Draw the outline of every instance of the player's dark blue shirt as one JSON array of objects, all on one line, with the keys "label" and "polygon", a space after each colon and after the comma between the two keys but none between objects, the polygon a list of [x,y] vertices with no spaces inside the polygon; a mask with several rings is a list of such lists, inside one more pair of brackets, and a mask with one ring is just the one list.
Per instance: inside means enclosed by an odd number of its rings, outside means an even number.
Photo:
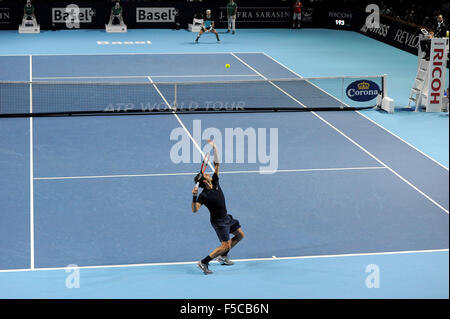
[{"label": "player's dark blue shirt", "polygon": [[206,206],[210,212],[210,219],[213,224],[216,220],[225,218],[227,215],[227,211],[225,202],[225,198],[221,188],[219,184],[219,179],[218,175],[214,173],[212,177],[212,184],[213,188],[209,190],[204,188],[198,199],[199,203]]},{"label": "player's dark blue shirt", "polygon": [[209,28],[212,27],[213,22],[214,24],[214,19],[212,15],[208,16],[206,16],[204,20],[204,24],[205,28]]}]

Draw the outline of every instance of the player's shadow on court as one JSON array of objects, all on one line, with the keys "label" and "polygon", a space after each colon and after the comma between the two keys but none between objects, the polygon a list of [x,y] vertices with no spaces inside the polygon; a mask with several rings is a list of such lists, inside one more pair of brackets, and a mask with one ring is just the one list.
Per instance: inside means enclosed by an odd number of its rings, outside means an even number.
[{"label": "player's shadow on court", "polygon": [[191,45],[219,45],[223,43],[222,39],[221,42],[213,41],[208,41],[208,40],[201,42],[200,39],[198,43],[193,42],[195,41],[194,40],[191,42],[185,42],[182,44]]},{"label": "player's shadow on court", "polygon": [[[196,263],[192,263],[194,264],[175,265],[171,265],[163,267],[160,267],[159,270],[167,274],[178,275],[201,276],[205,276],[205,275],[202,271],[197,265]],[[210,265],[210,269],[214,271],[215,272],[216,271],[220,273],[220,270],[232,269],[231,268],[226,268],[231,266],[222,266],[216,262],[211,262]]]}]

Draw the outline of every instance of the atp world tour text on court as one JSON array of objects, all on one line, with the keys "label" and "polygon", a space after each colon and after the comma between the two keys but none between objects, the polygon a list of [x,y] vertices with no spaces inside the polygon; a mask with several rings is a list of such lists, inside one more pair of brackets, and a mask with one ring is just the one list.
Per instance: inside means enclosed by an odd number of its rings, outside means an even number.
[{"label": "atp world tour text on court", "polygon": [[214,141],[218,150],[219,162],[224,163],[245,163],[260,164],[259,169],[261,174],[268,174],[275,173],[278,168],[278,128],[256,128],[251,127],[244,129],[239,127],[233,128],[225,128],[223,131],[214,127],[210,127],[203,129],[201,120],[193,120],[192,133],[190,137],[185,128],[179,127],[172,130],[170,136],[170,140],[175,142],[170,151],[170,158],[172,162],[176,164],[183,163],[202,163],[203,157],[199,150],[203,144],[202,152],[207,154],[212,148],[204,142],[210,139]]}]

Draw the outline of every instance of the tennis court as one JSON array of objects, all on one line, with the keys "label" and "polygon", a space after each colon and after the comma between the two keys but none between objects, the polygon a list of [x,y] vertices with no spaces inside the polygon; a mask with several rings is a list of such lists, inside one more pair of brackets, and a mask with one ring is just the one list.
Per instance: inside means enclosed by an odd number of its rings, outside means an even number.
[{"label": "tennis court", "polygon": [[[242,296],[277,298],[318,297],[322,286],[331,285],[330,294],[344,297],[367,296],[372,292],[364,286],[365,268],[375,258],[381,266],[392,270],[395,279],[412,263],[432,276],[417,284],[424,288],[444,280],[442,272],[432,273],[436,263],[448,263],[448,169],[358,111],[286,112],[184,114],[10,118],[0,119],[0,151],[0,189],[0,200],[3,204],[0,227],[0,276],[8,288],[19,278],[47,287],[41,291],[43,296],[130,296],[130,291],[119,285],[139,279],[134,295],[168,297],[204,297],[196,288],[181,288],[176,284],[187,280],[201,286],[224,280],[248,281],[248,287],[241,282]],[[242,81],[236,99],[259,106],[307,107],[352,106],[342,93],[341,87],[321,80],[299,81],[302,77],[264,52],[230,53],[46,55],[1,56],[0,62],[11,67],[0,72],[0,81],[34,81],[34,85],[25,84],[14,92],[1,92],[13,109],[52,111],[72,107],[87,97],[94,105],[78,105],[90,109],[107,104],[104,96],[111,96],[117,109],[138,104],[146,93],[158,105],[171,104],[177,94],[177,105],[183,104],[183,89],[169,83],[203,82],[185,101],[200,97],[202,102],[226,100],[215,82]],[[230,253],[237,265],[228,268],[212,263],[215,278],[205,279],[194,263],[219,243],[210,226],[206,208],[194,216],[190,210],[193,179],[200,165],[193,160],[205,145],[209,134],[225,133],[228,128],[254,129],[260,139],[262,130],[267,134],[258,147],[265,147],[266,154],[278,154],[265,163],[248,161],[223,163],[221,167],[221,184],[227,199],[228,211],[240,220],[247,238]],[[64,285],[57,289],[50,284],[64,278],[67,265],[77,265],[90,285],[88,290],[64,290]],[[175,142],[170,135],[180,130],[193,135],[188,162],[174,163],[170,157]],[[104,82],[121,83],[120,89],[130,93],[123,100],[114,95],[118,87],[96,91],[91,88]],[[111,277],[118,278],[109,293],[97,282]],[[348,294],[339,288],[348,284],[350,273],[358,273]],[[383,291],[382,296],[396,296],[399,292],[392,286]],[[273,128],[277,133],[276,153],[269,137],[275,138]],[[74,81],[86,87],[72,91]],[[429,294],[440,297],[443,290],[437,289]],[[261,166],[271,167],[261,175]],[[222,66],[231,63],[229,71]]]}]

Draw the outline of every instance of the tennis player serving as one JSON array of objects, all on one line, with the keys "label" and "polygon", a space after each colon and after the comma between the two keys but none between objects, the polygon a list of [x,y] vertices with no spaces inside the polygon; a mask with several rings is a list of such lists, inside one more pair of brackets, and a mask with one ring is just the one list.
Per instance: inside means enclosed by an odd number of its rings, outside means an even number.
[{"label": "tennis player serving", "polygon": [[[227,213],[225,198],[219,183],[219,159],[216,146],[213,141],[209,140],[208,143],[212,146],[214,154],[214,173],[212,177],[206,173],[200,173],[196,175],[194,180],[203,190],[197,199],[198,189],[197,184],[192,191],[193,197],[192,208],[192,212],[195,213],[204,205],[207,207],[210,213],[210,222],[218,237],[221,245],[214,250],[197,264],[200,269],[206,274],[212,274],[212,272],[208,267],[210,261],[216,258],[222,265],[233,265],[233,263],[228,257],[228,252],[240,241],[244,238],[244,234],[241,228],[239,221],[233,218],[233,216]],[[230,240],[230,233],[234,235]]]}]

